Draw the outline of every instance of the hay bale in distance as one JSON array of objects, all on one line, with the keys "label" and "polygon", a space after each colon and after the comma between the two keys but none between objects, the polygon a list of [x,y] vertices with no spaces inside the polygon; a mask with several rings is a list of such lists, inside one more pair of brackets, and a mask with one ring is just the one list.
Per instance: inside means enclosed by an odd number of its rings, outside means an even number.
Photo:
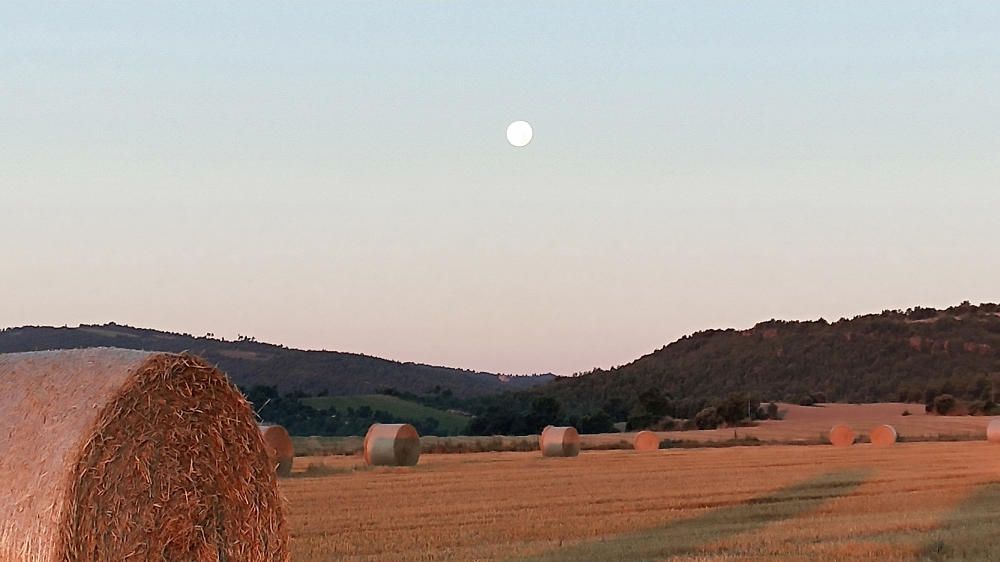
[{"label": "hay bale in distance", "polygon": [[873,445],[883,447],[892,445],[896,443],[898,435],[894,427],[890,425],[881,425],[874,428],[870,431],[870,440]]},{"label": "hay bale in distance", "polygon": [[0,434],[0,562],[79,562],[95,560],[276,561],[289,560],[288,535],[275,476],[249,404],[222,373],[193,356],[106,349],[0,354],[0,413],[8,424]]},{"label": "hay bale in distance", "polygon": [[648,451],[659,450],[661,441],[658,435],[650,431],[640,431],[633,437],[633,449],[639,451]]},{"label": "hay bale in distance", "polygon": [[279,476],[286,477],[291,475],[294,456],[294,449],[292,441],[288,432],[283,426],[277,425],[259,425],[258,427],[271,455],[272,464],[276,467],[276,472]]},{"label": "hay bale in distance", "polygon": [[1000,419],[993,419],[989,424],[987,428],[987,440],[992,443],[1000,443]]},{"label": "hay bale in distance", "polygon": [[371,425],[364,439],[364,457],[367,464],[374,466],[415,466],[418,462],[421,449],[419,434],[413,426],[408,424],[377,424]]},{"label": "hay bale in distance", "polygon": [[574,457],[579,454],[581,446],[581,441],[578,433],[574,427],[565,427],[547,426],[541,434],[539,441],[540,446],[543,456],[548,457]]},{"label": "hay bale in distance", "polygon": [[838,424],[831,429],[829,435],[829,439],[832,445],[840,447],[852,446],[855,440],[855,435],[853,431],[848,425]]}]

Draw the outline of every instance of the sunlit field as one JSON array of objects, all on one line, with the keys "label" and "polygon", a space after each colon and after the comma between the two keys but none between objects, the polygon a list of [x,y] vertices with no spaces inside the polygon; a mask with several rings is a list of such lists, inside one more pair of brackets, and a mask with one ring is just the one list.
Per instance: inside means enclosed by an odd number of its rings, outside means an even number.
[{"label": "sunlit field", "polygon": [[647,453],[628,451],[586,451],[576,458],[542,458],[539,454],[518,452],[456,455],[425,455],[413,469],[364,469],[356,457],[298,458],[296,475],[280,484],[288,500],[293,540],[293,560],[299,562],[341,560],[359,561],[458,560],[593,561],[600,560],[1000,560],[1000,547],[994,539],[1000,510],[1000,447],[983,442],[927,443],[878,448],[865,444],[842,449],[829,446],[782,446],[663,450]]}]

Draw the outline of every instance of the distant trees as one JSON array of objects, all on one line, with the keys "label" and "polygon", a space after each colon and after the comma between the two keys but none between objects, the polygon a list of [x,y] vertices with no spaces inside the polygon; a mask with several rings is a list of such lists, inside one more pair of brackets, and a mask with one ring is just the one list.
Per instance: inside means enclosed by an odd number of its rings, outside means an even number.
[{"label": "distant trees", "polygon": [[940,415],[947,415],[953,412],[957,405],[956,399],[951,394],[942,394],[935,397],[933,404],[933,408],[936,413]]},{"label": "distant trees", "polygon": [[776,403],[772,402],[768,404],[766,411],[767,419],[776,420],[780,419],[779,407]]},{"label": "distant trees", "polygon": [[694,418],[694,424],[697,429],[715,429],[724,422],[718,412],[718,409],[714,407],[707,407],[697,413]]},{"label": "distant trees", "polygon": [[591,415],[586,415],[582,417],[577,428],[581,433],[593,434],[598,433],[610,433],[615,431],[614,421],[605,411],[601,410]]},{"label": "distant trees", "polygon": [[[546,393],[558,397],[571,411],[595,411],[613,397],[627,405],[627,410],[611,415],[618,421],[628,420],[630,427],[655,426],[656,410],[644,394],[653,387],[669,398],[671,417],[689,419],[708,406],[718,406],[718,402],[731,394],[753,390],[754,395],[778,398],[791,403],[813,404],[826,402],[923,401],[933,409],[933,395],[950,394],[960,402],[992,399],[991,373],[1000,373],[1000,304],[962,304],[947,310],[923,308],[866,315],[832,322],[763,322],[748,330],[709,330],[689,335],[629,364],[608,370],[600,370],[544,387]],[[928,388],[933,394],[929,401],[922,396]]]},{"label": "distant trees", "polygon": [[732,426],[736,425],[745,420],[751,419],[755,414],[759,408],[760,402],[752,398],[746,394],[731,394],[720,402],[717,407],[717,413],[720,419],[726,424]]},{"label": "distant trees", "polygon": [[260,385],[242,391],[262,420],[284,426],[293,435],[345,436],[354,435],[364,435],[372,423],[410,423],[423,435],[441,435],[440,420],[429,417],[418,419],[402,418],[385,411],[374,409],[367,405],[362,405],[356,408],[347,407],[343,412],[334,407],[318,409],[302,401],[304,393],[298,392],[281,396],[275,387]]}]

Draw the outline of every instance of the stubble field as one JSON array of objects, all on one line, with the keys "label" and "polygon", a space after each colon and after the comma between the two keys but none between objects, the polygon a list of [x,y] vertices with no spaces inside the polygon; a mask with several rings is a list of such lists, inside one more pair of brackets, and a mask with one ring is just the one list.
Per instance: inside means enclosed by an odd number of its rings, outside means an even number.
[{"label": "stubble field", "polygon": [[1000,546],[995,539],[1000,519],[1000,446],[973,442],[901,443],[886,449],[864,444],[842,449],[829,446],[781,446],[662,450],[648,453],[629,451],[586,451],[576,458],[544,459],[537,453],[488,453],[457,455],[425,455],[413,469],[363,469],[356,457],[298,458],[296,476],[282,481],[293,537],[294,562],[333,561],[517,560],[542,562],[621,560],[1000,560]]}]

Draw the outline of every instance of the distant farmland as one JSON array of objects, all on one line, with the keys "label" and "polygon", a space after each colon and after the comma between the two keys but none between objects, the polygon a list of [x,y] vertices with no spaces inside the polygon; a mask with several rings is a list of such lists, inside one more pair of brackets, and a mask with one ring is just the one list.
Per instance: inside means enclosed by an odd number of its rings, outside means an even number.
[{"label": "distant farmland", "polygon": [[296,458],[296,477],[281,480],[282,491],[289,500],[294,562],[394,560],[398,561],[592,562],[602,560],[643,561],[822,560],[885,561],[1000,560],[995,523],[1000,517],[1000,489],[997,484],[1000,446],[984,442],[904,443],[883,450],[867,444],[846,448],[827,446],[781,446],[680,450],[639,453],[632,451],[586,451],[576,458],[542,458],[538,452],[426,455],[414,469],[364,469],[358,457]]},{"label": "distant farmland", "polygon": [[394,416],[407,421],[422,420],[429,418],[438,420],[440,429],[445,433],[455,435],[462,433],[466,428],[471,418],[468,416],[437,409],[389,395],[377,394],[373,395],[345,396],[332,396],[301,399],[303,403],[318,409],[323,409],[333,407],[340,411],[345,411],[349,408],[358,409],[366,406],[374,410],[386,411]]}]

